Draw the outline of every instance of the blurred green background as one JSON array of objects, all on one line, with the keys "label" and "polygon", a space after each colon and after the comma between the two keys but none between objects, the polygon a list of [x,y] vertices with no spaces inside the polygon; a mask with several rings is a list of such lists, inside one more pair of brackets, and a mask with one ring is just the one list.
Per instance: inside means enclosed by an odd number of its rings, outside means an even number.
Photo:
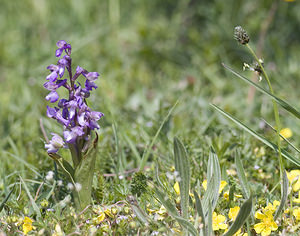
[{"label": "blurred green background", "polygon": [[[129,1],[113,0],[19,0],[13,1],[1,0],[0,17],[0,125],[0,140],[1,176],[10,173],[27,174],[42,167],[45,171],[52,167],[52,163],[45,153],[43,137],[39,124],[41,117],[48,135],[54,131],[60,133],[61,127],[46,117],[46,90],[42,87],[48,72],[45,68],[52,63],[56,63],[55,53],[57,41],[63,39],[72,44],[73,69],[78,65],[90,71],[98,71],[102,76],[97,83],[99,87],[91,96],[90,103],[93,109],[105,112],[105,118],[100,121],[101,126],[102,156],[114,154],[114,145],[112,123],[116,125],[120,133],[125,134],[139,147],[145,145],[154,133],[170,107],[179,99],[179,103],[173,116],[171,127],[164,127],[167,133],[180,136],[187,140],[192,140],[200,146],[204,136],[216,134],[220,123],[222,131],[225,124],[232,128],[233,124],[215,114],[209,103],[216,103],[254,128],[259,129],[260,117],[264,117],[274,125],[271,101],[259,93],[255,94],[253,99],[248,99],[249,87],[225,71],[221,64],[223,62],[242,72],[243,62],[252,63],[251,56],[233,38],[233,30],[236,25],[241,25],[247,30],[251,38],[251,44],[264,59],[277,95],[286,99],[296,106],[300,107],[298,94],[300,70],[299,62],[300,44],[300,8],[298,2],[270,1],[213,0],[209,1],[183,0],[133,0]],[[294,118],[281,111],[283,126],[290,126],[296,134],[299,127]],[[247,77],[252,78],[252,72],[243,72]]]}]

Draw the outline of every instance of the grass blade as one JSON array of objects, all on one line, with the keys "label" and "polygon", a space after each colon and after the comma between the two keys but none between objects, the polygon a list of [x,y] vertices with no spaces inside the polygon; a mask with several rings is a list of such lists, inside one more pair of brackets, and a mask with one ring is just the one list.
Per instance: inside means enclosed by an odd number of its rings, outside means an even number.
[{"label": "grass blade", "polygon": [[247,177],[246,179],[245,171],[242,164],[239,153],[236,150],[235,157],[235,163],[237,171],[237,174],[241,184],[243,195],[246,196],[247,199],[250,198],[250,188],[248,184]]},{"label": "grass blade", "polygon": [[281,194],[281,199],[280,204],[275,214],[274,219],[275,220],[277,219],[283,209],[288,197],[288,191],[289,183],[286,172],[284,169],[282,177]]},{"label": "grass blade", "polygon": [[267,95],[277,102],[279,105],[299,119],[300,119],[300,112],[299,112],[293,107],[283,100],[272,94],[268,91],[258,85],[240,74],[236,72],[232,69],[223,63],[221,64],[228,70],[239,78],[251,85],[253,86],[261,92]]},{"label": "grass blade", "polygon": [[12,190],[11,190],[5,198],[0,205],[0,212],[1,212],[5,205],[5,204],[8,200],[14,190],[15,186],[15,184]]},{"label": "grass blade", "polygon": [[186,219],[188,219],[189,194],[190,182],[190,171],[189,160],[186,154],[186,151],[183,145],[180,140],[175,137],[174,140],[174,150],[175,168],[177,172],[178,172],[181,179],[179,182],[181,200],[180,201],[182,213],[182,217]]},{"label": "grass blade", "polygon": [[139,170],[142,171],[143,171],[148,159],[151,152],[153,146],[156,140],[157,139],[160,132],[164,125],[165,124],[172,113],[174,109],[178,103],[178,101],[175,102],[175,103],[169,111],[167,115],[162,122],[160,126],[152,140],[152,141],[143,154],[142,159],[141,161]]},{"label": "grass blade", "polygon": [[19,177],[22,183],[29,198],[32,206],[38,217],[41,218],[41,213],[39,207],[38,207],[30,193],[30,192],[26,184],[20,175]]},{"label": "grass blade", "polygon": [[242,205],[238,214],[235,221],[234,222],[229,229],[223,236],[231,236],[235,234],[243,225],[249,216],[252,210],[252,196],[247,200],[245,201],[243,205]]},{"label": "grass blade", "polygon": [[166,194],[158,189],[159,188],[155,188],[155,191],[156,195],[160,202],[161,202],[168,212],[168,213],[174,217],[175,216],[179,216],[179,214],[176,208],[171,202]]},{"label": "grass blade", "polygon": [[[287,139],[279,133],[279,136],[289,145],[296,151],[299,153],[300,153],[300,150]],[[265,122],[276,134],[277,132],[277,130],[270,124],[266,121],[267,120],[262,119],[264,123]]]},{"label": "grass blade", "polygon": [[[271,142],[266,139],[261,135],[251,129],[229,114],[224,111],[215,105],[213,104],[211,104],[215,109],[228,118],[234,122],[245,130],[257,139],[259,140],[271,148],[276,151],[278,151],[278,149],[277,145]],[[281,152],[282,154],[285,158],[298,166],[300,166],[300,159],[292,156],[289,153],[282,149]]]}]

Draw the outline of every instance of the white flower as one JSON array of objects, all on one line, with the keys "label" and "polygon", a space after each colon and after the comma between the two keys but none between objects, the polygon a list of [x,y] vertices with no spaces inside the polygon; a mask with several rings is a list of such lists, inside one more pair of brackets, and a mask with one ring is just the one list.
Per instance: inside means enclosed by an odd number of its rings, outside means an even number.
[{"label": "white flower", "polygon": [[51,180],[53,179],[54,173],[53,171],[49,171],[46,176],[46,178],[45,176],[46,180],[50,181]]}]

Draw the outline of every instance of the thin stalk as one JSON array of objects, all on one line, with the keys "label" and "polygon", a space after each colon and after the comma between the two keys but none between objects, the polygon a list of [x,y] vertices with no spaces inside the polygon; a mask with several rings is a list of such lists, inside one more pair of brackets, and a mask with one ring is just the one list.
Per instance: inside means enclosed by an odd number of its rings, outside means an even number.
[{"label": "thin stalk", "polygon": [[[280,175],[282,179],[284,169],[283,164],[282,156],[281,151],[281,146],[280,131],[281,127],[280,122],[278,109],[277,104],[274,100],[272,100],[275,119],[277,130],[276,128],[277,134],[277,140],[278,152],[278,156],[280,167]],[[250,44],[246,44],[246,46],[255,59],[259,65],[266,80],[271,94],[274,95],[274,92],[269,78],[261,62],[253,50],[249,45]]]}]

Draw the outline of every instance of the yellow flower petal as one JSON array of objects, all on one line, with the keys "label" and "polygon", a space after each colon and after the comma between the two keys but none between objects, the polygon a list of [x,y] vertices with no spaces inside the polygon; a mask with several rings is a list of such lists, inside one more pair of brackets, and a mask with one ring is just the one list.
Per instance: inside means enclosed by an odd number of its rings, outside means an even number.
[{"label": "yellow flower petal", "polygon": [[285,138],[287,139],[288,138],[292,137],[293,134],[291,129],[289,128],[285,128],[281,130],[280,131],[280,135],[281,135]]},{"label": "yellow flower petal", "polygon": [[203,187],[206,191],[207,189],[207,180],[204,180],[202,184]]},{"label": "yellow flower petal", "polygon": [[[220,184],[219,191],[220,194],[224,188],[228,183],[226,181],[222,180]],[[203,188],[206,190],[207,190],[207,180],[204,180],[202,183]]]},{"label": "yellow flower petal", "polygon": [[101,212],[99,216],[98,215],[96,222],[97,220],[97,224],[100,224],[105,218],[105,213],[103,212]]},{"label": "yellow flower petal", "polygon": [[256,212],[255,213],[255,218],[258,219],[264,219],[265,217],[266,216],[259,211],[258,211]]},{"label": "yellow flower petal", "polygon": [[224,188],[227,184],[227,182],[223,180],[222,180],[220,185],[219,192],[220,194]]},{"label": "yellow flower petal", "polygon": [[298,207],[299,208],[295,208],[293,211],[293,216],[297,219],[295,220],[300,221],[300,208]]},{"label": "yellow flower petal", "polygon": [[264,223],[258,223],[254,225],[254,230],[257,232],[255,233],[260,233],[264,230],[265,226]]},{"label": "yellow flower petal", "polygon": [[175,191],[176,194],[179,195],[180,195],[180,191],[179,184],[180,183],[176,182],[173,187]]},{"label": "yellow flower petal", "polygon": [[262,232],[261,233],[262,236],[267,236],[271,234],[271,229],[269,228],[264,228]]},{"label": "yellow flower petal", "polygon": [[33,229],[32,222],[34,221],[28,217],[25,217],[23,221],[23,227],[22,225],[23,232],[25,235]]},{"label": "yellow flower petal", "polygon": [[300,190],[300,179],[298,176],[298,180],[293,184],[293,191],[296,192]]},{"label": "yellow flower petal", "polygon": [[235,220],[236,216],[237,218],[238,212],[239,214],[240,207],[237,206],[233,208],[230,208],[228,215],[228,216],[231,220]]}]

